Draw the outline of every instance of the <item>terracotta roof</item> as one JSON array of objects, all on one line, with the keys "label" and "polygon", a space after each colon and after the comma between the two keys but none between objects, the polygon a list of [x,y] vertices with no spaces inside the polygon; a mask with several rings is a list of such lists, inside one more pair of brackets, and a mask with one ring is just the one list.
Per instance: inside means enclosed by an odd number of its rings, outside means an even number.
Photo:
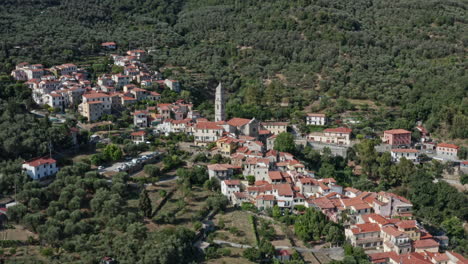
[{"label": "terracotta roof", "polygon": [[87,104],[101,104],[104,102],[102,101],[98,100],[100,101],[95,101],[87,102]]},{"label": "terracotta roof", "polygon": [[44,164],[51,164],[56,163],[56,160],[51,158],[44,158],[40,157],[42,158],[37,158],[32,160],[26,161],[22,164],[26,164],[30,166],[35,167],[40,166]]},{"label": "terracotta roof", "polygon": [[239,127],[247,124],[251,121],[250,119],[238,118],[232,118],[231,120],[227,121],[228,124],[235,127]]},{"label": "terracotta roof", "polygon": [[458,149],[459,149],[459,146],[452,144],[444,143],[440,143],[436,145],[438,146],[437,147],[449,148]]},{"label": "terracotta roof", "polygon": [[310,117],[325,117],[325,114],[315,113],[307,113],[307,116]]},{"label": "terracotta roof", "polygon": [[399,153],[418,153],[418,150],[414,149],[393,149],[390,151],[394,152]]},{"label": "terracotta roof", "polygon": [[275,200],[275,196],[273,195],[269,195],[261,194],[263,195],[259,195],[255,198],[258,200],[274,201]]},{"label": "terracotta roof", "polygon": [[351,230],[353,234],[357,234],[373,232],[379,232],[380,230],[380,228],[378,224],[372,223],[366,223],[364,224],[357,224],[356,227],[352,228]]},{"label": "terracotta roof", "polygon": [[396,237],[400,236],[404,234],[404,232],[400,231],[394,227],[392,226],[387,226],[382,228],[382,231],[390,235],[391,236]]},{"label": "terracotta roof", "polygon": [[314,204],[318,207],[322,209],[331,209],[335,208],[335,206],[328,198],[324,197],[320,197],[315,199],[309,200],[309,204]]},{"label": "terracotta roof", "polygon": [[417,223],[416,220],[404,220],[399,222],[395,225],[398,227],[404,229],[415,228],[417,227]]},{"label": "terracotta roof", "polygon": [[414,248],[426,248],[439,247],[439,243],[437,242],[433,239],[425,239],[423,240],[415,240],[413,244]]},{"label": "terracotta roof", "polygon": [[350,187],[346,187],[345,190],[346,191],[357,194],[357,193],[362,192],[360,190]]},{"label": "terracotta roof", "polygon": [[278,191],[278,195],[283,196],[293,196],[293,191],[290,184],[277,184],[272,187]]},{"label": "terracotta roof", "polygon": [[224,180],[223,182],[227,185],[239,185],[241,184],[240,180]]},{"label": "terracotta roof", "polygon": [[229,164],[211,164],[207,166],[209,170],[221,171],[225,171],[229,169],[233,169],[240,168],[240,167]]},{"label": "terracotta roof", "polygon": [[83,98],[84,97],[88,99],[91,99],[105,97],[109,97],[109,95],[102,93],[96,92],[98,93],[91,93],[83,94]]},{"label": "terracotta roof", "polygon": [[222,130],[224,129],[215,123],[213,122],[200,122],[195,125],[196,130],[197,129],[201,129],[214,130]]},{"label": "terracotta roof", "polygon": [[269,171],[268,174],[270,179],[273,180],[283,180],[283,177],[281,172],[279,171]]},{"label": "terracotta roof", "polygon": [[352,129],[343,127],[340,127],[336,128],[329,128],[324,130],[324,132],[333,133],[344,133],[348,134],[352,132]]},{"label": "terracotta roof", "polygon": [[245,198],[249,197],[248,196],[248,194],[244,192],[236,192],[235,191],[234,196],[240,199]]},{"label": "terracotta roof", "polygon": [[139,131],[133,132],[132,131],[131,136],[141,136],[146,135],[146,132],[142,130],[143,131]]},{"label": "terracotta roof", "polygon": [[384,134],[407,134],[412,132],[402,129],[391,129],[393,130],[388,130],[384,131]]},{"label": "terracotta roof", "polygon": [[374,222],[378,224],[383,226],[389,224],[390,224],[389,220],[382,216],[378,214],[372,213],[374,214],[370,214],[364,215],[361,217],[363,218],[365,222]]}]

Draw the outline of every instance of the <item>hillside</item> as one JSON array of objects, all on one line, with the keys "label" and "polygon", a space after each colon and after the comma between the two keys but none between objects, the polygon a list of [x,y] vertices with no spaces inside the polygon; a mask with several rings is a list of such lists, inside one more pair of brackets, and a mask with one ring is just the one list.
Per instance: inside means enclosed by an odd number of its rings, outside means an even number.
[{"label": "hillside", "polygon": [[[174,1],[164,0],[138,1],[120,0],[92,1],[88,0],[70,1],[51,0],[45,1],[6,0],[0,13],[0,71],[8,72],[16,63],[26,60],[50,65],[63,62],[84,60],[86,56],[99,54],[99,43],[106,41],[116,41],[122,50],[130,48],[151,48],[153,56],[149,61],[158,67],[169,65],[184,67],[204,78],[198,79],[180,77],[199,103],[211,95],[204,91],[207,82],[211,93],[215,81],[222,80],[232,93],[228,108],[230,115],[245,116],[255,115],[263,119],[293,117],[294,113],[311,104],[321,96],[352,99],[369,99],[383,106],[396,107],[397,111],[391,113],[383,127],[392,127],[401,116],[408,125],[422,119],[429,131],[449,131],[450,138],[468,138],[468,111],[466,63],[467,28],[467,5],[462,1],[430,1],[418,0],[406,1],[360,0],[356,1],[334,0],[271,1],[183,0]],[[280,111],[276,107],[281,101],[289,103],[289,107]]]}]

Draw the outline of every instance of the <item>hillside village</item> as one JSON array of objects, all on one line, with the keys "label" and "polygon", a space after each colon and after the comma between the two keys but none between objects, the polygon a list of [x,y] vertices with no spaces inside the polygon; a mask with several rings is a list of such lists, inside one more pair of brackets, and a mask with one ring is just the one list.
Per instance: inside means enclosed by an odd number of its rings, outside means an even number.
[{"label": "hillside village", "polygon": [[[40,64],[19,63],[11,73],[14,80],[23,82],[32,92],[32,98],[36,104],[56,113],[75,110],[81,117],[77,127],[71,132],[78,133],[85,125],[102,121],[106,115],[122,115],[123,110],[130,110],[133,123],[129,131],[131,141],[135,144],[148,144],[156,137],[169,137],[175,134],[182,134],[191,139],[191,148],[205,152],[212,157],[217,155],[229,162],[197,165],[205,167],[208,178],[220,184],[220,191],[236,209],[250,204],[260,213],[276,208],[296,214],[304,213],[299,208],[309,208],[323,213],[329,221],[343,225],[346,239],[352,246],[366,249],[371,263],[426,263],[443,264],[468,263],[467,259],[452,251],[444,251],[449,245],[448,236],[431,234],[413,215],[413,203],[403,196],[384,191],[372,192],[339,185],[336,179],[320,177],[292,153],[277,150],[275,142],[286,135],[292,135],[294,145],[316,149],[322,153],[330,151],[332,155],[346,158],[350,147],[359,143],[350,124],[335,125],[324,113],[308,113],[303,117],[305,124],[322,130],[318,132],[299,131],[296,125],[284,120],[279,121],[251,119],[236,117],[228,118],[226,111],[227,94],[221,82],[216,87],[214,105],[214,120],[209,120],[198,111],[192,102],[181,99],[168,103],[161,103],[161,90],[170,90],[179,94],[184,88],[177,80],[165,79],[161,73],[149,70],[148,66],[141,62],[147,52],[143,50],[129,50],[123,55],[111,54],[111,59],[114,65],[122,67],[123,72],[102,74],[92,81],[86,70],[70,63],[46,68]],[[459,146],[443,142],[433,142],[423,125],[415,126],[422,136],[419,142],[412,141],[412,132],[398,128],[382,131],[379,145],[375,148],[377,152],[390,152],[392,163],[398,163],[403,159],[418,165],[433,160],[450,164],[461,172],[468,173],[468,161],[458,159]],[[60,169],[54,157],[39,157],[24,162],[22,169],[33,180],[51,179]],[[279,250],[277,258],[283,262],[290,259],[292,250]],[[140,102],[153,102],[145,109],[135,109],[130,106]],[[117,44],[111,42],[101,44],[104,48],[113,50]],[[353,166],[353,173],[360,174],[362,166],[349,164]]]}]

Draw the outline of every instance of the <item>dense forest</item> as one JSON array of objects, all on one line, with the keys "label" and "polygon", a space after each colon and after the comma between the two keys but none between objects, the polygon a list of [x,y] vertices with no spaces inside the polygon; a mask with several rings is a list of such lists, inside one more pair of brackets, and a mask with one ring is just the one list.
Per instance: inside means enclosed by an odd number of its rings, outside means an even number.
[{"label": "dense forest", "polygon": [[[201,102],[211,93],[206,93],[206,85],[212,93],[216,81],[223,81],[231,93],[228,109],[229,115],[246,116],[255,115],[260,118],[290,118],[317,99],[370,99],[379,105],[391,108],[391,113],[386,118],[393,121],[400,117],[410,124],[422,119],[430,131],[454,138],[467,138],[468,114],[467,83],[465,52],[468,41],[466,3],[459,1],[382,1],[360,0],[351,2],[342,0],[259,1],[207,0],[200,1],[188,0],[169,1],[165,0],[137,1],[121,0],[92,1],[88,0],[72,1],[49,0],[45,1],[28,1],[6,0],[0,11],[0,71],[8,71],[17,63],[25,60],[50,65],[71,61],[86,62],[86,56],[98,55],[102,41],[116,41],[121,52],[130,48],[148,48],[152,55],[148,60],[156,67],[168,66],[179,67],[177,71],[165,68],[167,75],[175,74],[191,92],[196,101]],[[288,107],[278,111],[276,107],[281,103],[288,103]],[[395,125],[388,121],[383,128]]]}]

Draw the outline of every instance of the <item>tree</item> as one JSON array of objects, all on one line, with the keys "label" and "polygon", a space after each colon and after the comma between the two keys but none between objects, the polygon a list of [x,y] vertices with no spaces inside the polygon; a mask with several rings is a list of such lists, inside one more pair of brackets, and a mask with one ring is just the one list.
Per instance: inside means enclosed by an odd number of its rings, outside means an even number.
[{"label": "tree", "polygon": [[155,165],[148,164],[144,166],[144,172],[150,177],[154,178],[160,176],[160,171],[159,167],[155,166]]},{"label": "tree", "polygon": [[243,257],[251,261],[256,263],[261,260],[261,253],[258,249],[251,247],[253,248],[249,248],[245,249],[243,253]]},{"label": "tree", "polygon": [[292,134],[285,132],[278,134],[274,142],[274,149],[278,151],[291,153],[295,153],[296,149],[295,143],[294,141],[294,137]]},{"label": "tree", "polygon": [[143,189],[140,194],[139,201],[139,205],[140,209],[145,217],[151,217],[152,215],[152,206],[151,201],[146,190],[147,189]]},{"label": "tree", "polygon": [[247,175],[249,176],[246,176],[246,178],[248,182],[249,185],[253,185],[255,182],[255,176],[251,175]]},{"label": "tree", "polygon": [[8,218],[12,221],[16,222],[17,224],[27,213],[27,207],[24,205],[20,203],[19,203],[14,206],[8,208]]}]

